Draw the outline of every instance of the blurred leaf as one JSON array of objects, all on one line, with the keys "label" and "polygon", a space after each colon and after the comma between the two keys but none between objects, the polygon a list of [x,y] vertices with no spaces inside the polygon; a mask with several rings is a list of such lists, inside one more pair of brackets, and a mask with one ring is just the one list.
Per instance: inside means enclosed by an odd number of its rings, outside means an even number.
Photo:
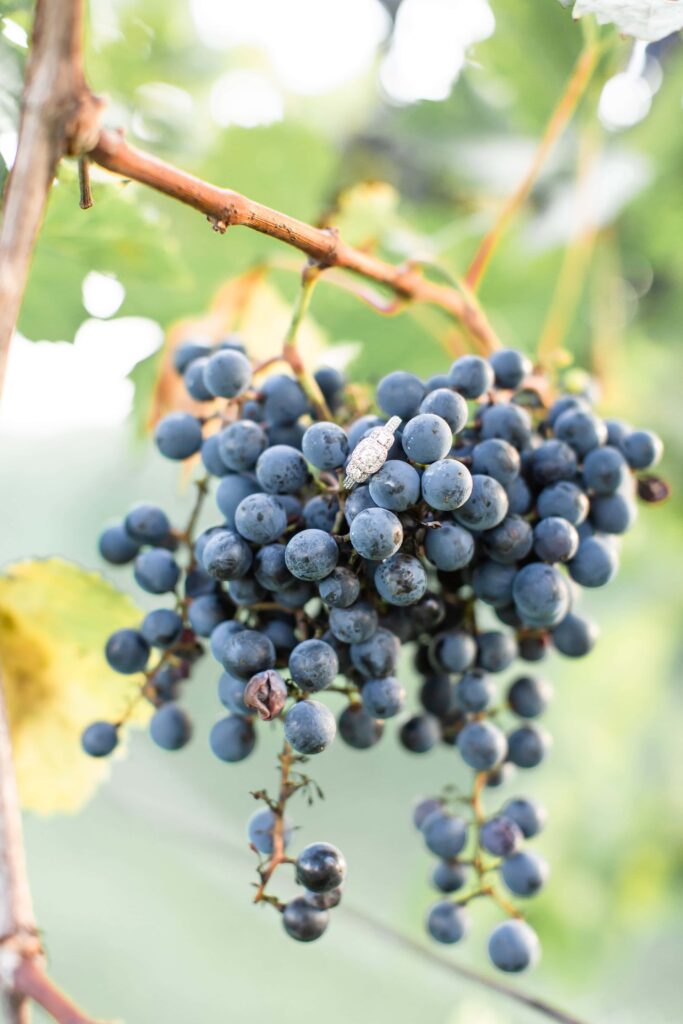
[{"label": "blurred leaf", "polygon": [[86,316],[82,301],[82,282],[87,273],[94,271],[115,275],[126,289],[128,310],[131,292],[145,292],[145,303],[136,303],[138,310],[156,319],[163,319],[163,301],[157,289],[160,278],[167,288],[181,285],[185,273],[180,257],[180,250],[171,227],[154,206],[148,205],[121,183],[111,184],[96,175],[93,179],[95,206],[86,212],[79,210],[76,177],[74,168],[62,166],[58,183],[53,187],[43,228],[36,248],[19,326],[22,333],[34,340],[72,340],[77,329]]},{"label": "blurred leaf", "polygon": [[[55,557],[44,561],[25,561],[10,566],[0,578],[0,651],[22,806],[43,813],[79,810],[108,771],[105,764],[84,754],[79,743],[82,730],[95,719],[119,720],[137,691],[142,676],[121,677],[108,666],[102,652],[107,638],[114,630],[136,624],[141,615],[132,601],[101,577]],[[132,719],[140,724],[147,720],[149,707],[139,702]]]},{"label": "blurred leaf", "polygon": [[342,192],[333,215],[329,218],[328,223],[338,229],[344,240],[352,245],[365,249],[372,247],[377,241],[382,239],[396,224],[398,206],[400,197],[396,189],[385,181],[365,181]]}]

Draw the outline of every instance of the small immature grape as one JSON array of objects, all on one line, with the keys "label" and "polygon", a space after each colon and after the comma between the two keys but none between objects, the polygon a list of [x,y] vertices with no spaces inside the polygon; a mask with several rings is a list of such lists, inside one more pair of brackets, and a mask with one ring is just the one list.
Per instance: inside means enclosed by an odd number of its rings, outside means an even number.
[{"label": "small immature grape", "polygon": [[105,649],[105,657],[110,666],[117,672],[124,674],[133,674],[143,670],[147,663],[150,651],[149,645],[140,632],[133,629],[121,629],[112,634],[107,641]]},{"label": "small immature grape", "polygon": [[435,904],[429,912],[427,920],[427,928],[432,938],[441,943],[452,944],[458,942],[467,935],[470,925],[469,915],[463,907],[446,899]]},{"label": "small immature grape", "polygon": [[297,857],[295,867],[296,881],[310,891],[314,893],[323,893],[328,892],[341,886],[346,878],[347,868],[345,858],[338,848],[329,843],[323,842],[315,842],[305,847]]},{"label": "small immature grape", "polygon": [[371,748],[381,739],[384,728],[384,723],[373,716],[362,706],[358,704],[350,704],[341,714],[338,721],[338,728],[341,739],[350,746],[356,749],[362,750]]},{"label": "small immature grape", "polygon": [[215,756],[225,762],[238,762],[246,758],[253,751],[256,741],[254,726],[251,719],[235,714],[231,714],[221,719],[214,724],[210,732],[209,741],[211,749]]},{"label": "small immature grape", "polygon": [[488,946],[489,956],[494,966],[503,971],[510,973],[517,973],[535,965],[540,957],[540,943],[534,930],[524,922],[519,920],[509,920],[498,925],[490,935]]},{"label": "small immature grape", "polygon": [[105,721],[97,721],[86,727],[81,736],[81,742],[84,752],[90,756],[98,758],[108,756],[116,748],[118,741],[118,730],[116,725]]},{"label": "small immature grape", "polygon": [[174,703],[166,703],[155,712],[150,721],[150,735],[155,744],[165,750],[172,751],[180,749],[186,745],[190,739],[192,731],[190,721],[184,710]]},{"label": "small immature grape", "polygon": [[329,911],[314,906],[304,897],[296,897],[285,905],[282,915],[283,926],[288,935],[297,941],[306,942],[314,941],[322,936],[329,923]]},{"label": "small immature grape", "polygon": [[517,896],[526,897],[533,896],[543,888],[550,874],[550,870],[547,861],[539,855],[530,851],[521,851],[507,858],[501,867],[501,874],[507,888]]}]

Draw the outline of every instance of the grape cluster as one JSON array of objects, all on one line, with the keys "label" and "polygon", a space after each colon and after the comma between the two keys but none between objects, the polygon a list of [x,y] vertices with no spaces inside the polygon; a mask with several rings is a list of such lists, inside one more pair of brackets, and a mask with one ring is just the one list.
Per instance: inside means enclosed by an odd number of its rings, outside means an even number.
[{"label": "grape cluster", "polygon": [[[655,435],[597,415],[585,393],[547,398],[549,388],[524,355],[514,350],[458,358],[447,373],[424,381],[402,370],[387,374],[376,388],[377,413],[359,405],[336,370],[322,367],[313,378],[255,372],[239,340],[232,337],[213,345],[188,340],[175,351],[175,368],[205,415],[173,412],[158,423],[155,442],[164,457],[180,461],[199,456],[204,468],[190,525],[175,529],[161,508],[140,504],[100,535],[100,554],[113,565],[132,564],[137,585],[150,594],[167,595],[172,606],[151,610],[138,627],[111,635],[105,653],[110,666],[123,674],[145,673],[140,695],[154,704],[150,735],[162,749],[179,750],[191,737],[190,721],[179,703],[180,687],[207,646],[221,668],[217,696],[227,712],[210,729],[208,744],[222,762],[242,761],[256,746],[260,720],[282,722],[288,767],[326,750],[337,736],[360,751],[380,742],[387,720],[399,716],[399,743],[417,755],[442,742],[453,747],[474,777],[470,793],[452,789],[417,805],[414,821],[430,851],[439,858],[432,882],[443,898],[429,911],[427,930],[438,942],[455,943],[468,934],[470,900],[486,896],[496,901],[506,918],[489,937],[489,958],[502,971],[520,971],[538,959],[539,941],[509,897],[531,897],[546,883],[548,864],[523,845],[543,828],[546,811],[524,796],[508,799],[493,815],[484,812],[484,793],[545,760],[552,739],[538,721],[553,693],[544,677],[521,670],[501,688],[497,679],[516,662],[540,663],[552,648],[573,659],[590,653],[597,636],[596,626],[577,611],[579,590],[608,584],[618,570],[620,537],[635,521],[639,474],[657,464],[663,447]],[[261,895],[280,910],[287,934],[304,942],[320,937],[339,898],[346,865],[338,849],[320,842],[306,848],[294,864],[304,895],[284,903],[264,891],[292,835],[284,816],[286,799],[311,780],[283,769],[279,802],[257,793],[268,805],[249,822],[250,845],[271,859],[260,869]],[[122,723],[95,722],[84,731],[83,748],[94,757],[112,753]],[[420,680],[419,710],[404,714],[408,699],[398,659],[402,646],[410,649]],[[193,526],[213,480],[219,522],[195,536]],[[344,706],[337,718],[319,694],[338,694]]]}]

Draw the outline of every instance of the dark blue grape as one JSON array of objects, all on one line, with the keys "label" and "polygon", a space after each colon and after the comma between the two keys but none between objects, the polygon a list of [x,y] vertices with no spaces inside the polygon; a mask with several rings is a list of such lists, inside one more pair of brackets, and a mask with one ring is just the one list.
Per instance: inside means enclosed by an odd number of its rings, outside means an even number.
[{"label": "dark blue grape", "polygon": [[443,459],[433,462],[425,471],[422,478],[422,494],[425,500],[433,509],[447,511],[455,510],[463,507],[472,494],[473,486],[473,479],[468,469],[461,463],[454,459]]},{"label": "dark blue grape", "polygon": [[323,530],[328,533],[332,533],[339,510],[339,502],[335,495],[317,495],[307,501],[303,508],[303,514],[304,524],[306,528]]},{"label": "dark blue grape", "polygon": [[242,631],[246,628],[243,624],[233,620],[219,622],[212,631],[210,635],[210,647],[212,655],[218,662],[222,664],[226,645],[230,637],[236,633]]},{"label": "dark blue grape", "polygon": [[209,392],[215,397],[233,398],[241,394],[249,388],[252,379],[251,366],[248,359],[240,352],[232,349],[221,349],[210,356],[203,370],[204,382]]},{"label": "dark blue grape", "polygon": [[283,927],[289,936],[297,941],[306,942],[314,941],[321,937],[329,923],[329,911],[314,906],[304,897],[296,897],[288,902],[283,909],[282,916]]},{"label": "dark blue grape", "polygon": [[274,592],[273,600],[288,609],[297,610],[302,609],[311,599],[315,593],[311,584],[305,581],[296,581],[279,591]]},{"label": "dark blue grape", "polygon": [[575,556],[579,545],[579,537],[575,527],[567,520],[554,516],[550,516],[540,520],[534,529],[533,533],[535,554],[543,561],[551,563],[568,561]]},{"label": "dark blue grape", "polygon": [[492,560],[486,560],[476,567],[473,574],[472,583],[475,596],[480,600],[496,608],[509,606],[513,599],[513,589],[517,574],[516,566],[503,564]]},{"label": "dark blue grape", "polygon": [[365,678],[379,678],[392,675],[396,668],[400,651],[400,643],[397,637],[390,631],[381,627],[374,632],[371,638],[359,643],[352,643],[349,649],[352,664]]},{"label": "dark blue grape", "polygon": [[347,608],[332,608],[329,617],[329,627],[336,638],[344,643],[359,643],[369,639],[376,631],[378,624],[377,612],[368,604],[364,602],[359,602]]},{"label": "dark blue grape", "polygon": [[350,569],[343,567],[337,567],[326,577],[318,583],[318,591],[322,600],[330,607],[346,608],[353,604],[358,598],[360,591],[360,582],[356,576]]},{"label": "dark blue grape", "polygon": [[254,557],[253,569],[255,578],[259,585],[270,591],[278,591],[293,583],[295,579],[287,568],[285,560],[285,546],[280,544],[266,544],[257,551]]},{"label": "dark blue grape", "polygon": [[457,736],[457,746],[464,761],[478,772],[490,770],[505,759],[507,751],[507,741],[501,730],[490,722],[482,721],[476,721],[467,723]]},{"label": "dark blue grape", "polygon": [[189,340],[180,344],[173,354],[173,364],[176,371],[182,375],[188,367],[190,363],[199,358],[208,356],[211,352],[211,345],[193,340]]},{"label": "dark blue grape", "polygon": [[490,819],[483,823],[479,832],[479,841],[483,849],[494,856],[506,858],[515,853],[521,846],[524,838],[521,830],[515,821],[502,815]]},{"label": "dark blue grape", "polygon": [[501,923],[494,929],[489,938],[488,947],[489,956],[494,966],[503,971],[510,973],[517,973],[535,965],[540,957],[540,945],[536,934],[531,927],[521,920],[515,919]]},{"label": "dark blue grape", "polygon": [[590,621],[570,612],[552,631],[551,634],[554,645],[559,652],[570,657],[584,657],[592,650],[599,635],[598,627]]},{"label": "dark blue grape", "polygon": [[352,451],[363,438],[367,436],[370,431],[376,427],[384,425],[385,420],[377,416],[371,414],[367,414],[356,419],[347,429],[347,433],[349,444],[349,451]]},{"label": "dark blue grape", "polygon": [[241,680],[227,672],[225,672],[220,675],[218,686],[218,693],[219,699],[226,709],[234,714],[246,717],[254,714],[254,710],[247,707],[244,703],[244,692],[247,685],[246,681]]},{"label": "dark blue grape", "polygon": [[565,519],[575,526],[579,526],[586,519],[589,508],[589,501],[587,496],[576,484],[566,481],[560,481],[542,490],[538,496],[537,503],[537,510],[540,517],[545,518],[555,516]]},{"label": "dark blue grape", "polygon": [[260,455],[267,449],[268,439],[264,430],[259,424],[247,419],[235,421],[218,434],[218,442],[220,455],[227,468],[236,472],[240,472],[254,468]]},{"label": "dark blue grape", "polygon": [[533,626],[554,626],[562,620],[569,610],[570,599],[567,582],[555,566],[536,562],[524,567],[516,574],[513,585],[513,595],[515,606],[524,623]]},{"label": "dark blue grape", "polygon": [[597,495],[610,495],[615,493],[628,477],[628,469],[626,461],[622,453],[618,448],[607,445],[600,448],[593,449],[585,458],[583,466],[583,480],[585,488]]},{"label": "dark blue grape", "polygon": [[629,432],[621,442],[620,447],[630,467],[635,470],[642,470],[649,469],[659,462],[663,453],[663,445],[661,439],[653,432],[642,430]]},{"label": "dark blue grape", "polygon": [[491,477],[496,480],[504,487],[509,486],[520,473],[520,457],[516,448],[506,441],[498,438],[491,438],[476,445],[472,452],[472,461],[471,470],[473,474],[484,475]]},{"label": "dark blue grape", "polygon": [[530,489],[527,483],[522,476],[518,476],[506,489],[510,515],[526,515],[531,509],[533,501],[533,497]]},{"label": "dark blue grape", "polygon": [[502,522],[508,511],[508,500],[506,492],[499,482],[491,477],[485,475],[475,474],[472,478],[472,490],[470,495],[463,505],[455,510],[454,517],[459,524],[473,531],[481,531],[490,530]]},{"label": "dark blue grape", "polygon": [[453,523],[443,522],[438,528],[427,530],[425,538],[425,553],[428,559],[439,569],[450,572],[456,571],[468,565],[472,560],[475,550],[475,542],[471,533],[464,528]]},{"label": "dark blue grape", "polygon": [[304,458],[300,451],[293,447],[281,444],[275,444],[263,452],[259,458],[256,467],[256,476],[263,490],[270,494],[294,494],[302,489],[307,483],[309,476],[308,468]]},{"label": "dark blue grape", "polygon": [[470,634],[462,630],[453,630],[439,634],[434,638],[430,650],[435,661],[438,666],[448,672],[460,673],[465,671],[474,664],[477,653],[477,647],[476,642]]},{"label": "dark blue grape", "polygon": [[564,395],[557,399],[550,408],[548,420],[552,427],[562,414],[569,411],[589,411],[589,405],[585,399],[576,395]]},{"label": "dark blue grape", "polygon": [[544,807],[533,801],[521,797],[509,800],[503,807],[501,813],[506,817],[514,821],[519,827],[525,838],[530,838],[538,834],[544,828],[547,818],[547,813]]},{"label": "dark blue grape", "polygon": [[134,576],[137,583],[146,592],[154,594],[163,594],[174,590],[180,576],[180,570],[171,552],[161,548],[153,548],[139,554],[135,560],[134,569]]},{"label": "dark blue grape", "polygon": [[343,392],[346,382],[343,374],[338,370],[332,367],[324,366],[314,372],[314,378],[319,387],[328,406],[334,413],[342,403],[343,399]]},{"label": "dark blue grape", "polygon": [[454,389],[468,399],[477,399],[494,387],[494,372],[487,362],[478,356],[462,356],[453,363],[448,374],[449,386]]},{"label": "dark blue grape", "polygon": [[436,903],[430,910],[427,919],[427,929],[432,938],[441,943],[452,944],[459,942],[467,935],[470,925],[469,915],[464,907],[447,900]]},{"label": "dark blue grape", "polygon": [[455,686],[454,691],[458,706],[464,711],[473,713],[483,711],[490,707],[496,695],[495,686],[486,673],[477,669],[465,672]]},{"label": "dark blue grape", "polygon": [[[273,834],[277,818],[271,808],[265,808],[254,813],[248,822],[247,831],[249,843],[259,852],[266,855],[272,855],[274,848],[274,841]],[[293,828],[285,818],[283,825],[282,834],[284,850],[289,846],[293,833]]]},{"label": "dark blue grape", "polygon": [[412,817],[413,824],[419,831],[429,816],[435,811],[443,811],[443,807],[444,801],[440,798],[426,798],[419,801],[414,807]]},{"label": "dark blue grape", "polygon": [[166,539],[170,529],[170,523],[165,513],[159,507],[149,504],[139,504],[129,511],[124,520],[124,528],[131,538],[141,544],[157,545]]},{"label": "dark blue grape", "polygon": [[449,675],[445,673],[432,673],[425,678],[420,691],[420,702],[425,709],[440,718],[446,717],[456,709],[456,702],[454,686]]},{"label": "dark blue grape", "polygon": [[441,740],[441,731],[438,719],[428,714],[419,714],[413,716],[403,723],[399,733],[399,738],[402,746],[407,750],[414,753],[425,753],[432,749]]},{"label": "dark blue grape", "polygon": [[508,668],[517,656],[518,651],[516,639],[512,635],[498,631],[489,631],[478,634],[477,639],[478,650],[477,661],[478,666],[486,671],[496,673],[501,672]]},{"label": "dark blue grape", "polygon": [[507,739],[508,747],[508,759],[517,766],[525,769],[534,768],[543,761],[549,750],[552,742],[549,734],[538,725],[524,725],[510,733]]},{"label": "dark blue grape", "polygon": [[585,456],[593,449],[605,444],[607,440],[607,429],[602,421],[593,413],[587,410],[575,409],[563,413],[552,425],[557,438],[564,441],[574,449],[579,456]]},{"label": "dark blue grape", "polygon": [[286,621],[282,619],[275,618],[261,624],[261,630],[271,640],[275,647],[278,658],[278,665],[281,660],[286,661],[298,642],[294,632],[294,620],[290,621]]},{"label": "dark blue grape", "polygon": [[591,502],[590,511],[591,522],[599,532],[611,534],[621,534],[629,530],[635,523],[637,516],[637,509],[634,501],[620,492],[610,495],[594,497]]},{"label": "dark blue grape", "polygon": [[352,521],[350,531],[350,539],[355,550],[364,558],[371,560],[380,561],[396,553],[399,549],[403,540],[403,530],[400,521],[394,513],[383,508],[368,508],[359,513]]},{"label": "dark blue grape", "polygon": [[294,535],[287,544],[285,552],[286,565],[290,572],[298,579],[307,581],[324,579],[335,568],[339,555],[339,548],[333,537],[321,530],[313,529],[306,529]]},{"label": "dark blue grape", "polygon": [[180,749],[189,742],[192,732],[191,723],[185,711],[173,702],[165,704],[156,711],[150,721],[150,735],[155,744],[164,750],[173,751]]},{"label": "dark blue grape", "polygon": [[591,588],[606,585],[616,575],[619,565],[618,554],[614,547],[604,538],[595,536],[590,536],[581,541],[576,555],[568,566],[570,575],[574,581],[582,586]]},{"label": "dark blue grape", "polygon": [[347,524],[350,526],[355,516],[366,508],[377,507],[370,494],[369,486],[363,485],[354,489],[347,497],[345,505],[344,512]]},{"label": "dark blue grape", "polygon": [[347,868],[345,858],[338,848],[329,843],[321,842],[316,842],[305,847],[296,859],[295,868],[295,875],[297,883],[302,885],[310,892],[318,894],[329,892],[340,887],[346,878]]},{"label": "dark blue grape", "polygon": [[516,853],[506,859],[501,867],[501,874],[504,882],[508,889],[517,896],[526,897],[533,896],[543,888],[549,876],[549,867],[545,859],[533,852],[525,851]]},{"label": "dark blue grape", "polygon": [[230,530],[218,530],[211,535],[203,549],[202,558],[203,567],[212,577],[223,581],[239,579],[249,571],[252,563],[252,553],[250,548],[238,534]]},{"label": "dark blue grape", "polygon": [[383,721],[377,719],[362,706],[358,704],[350,704],[341,714],[338,721],[339,734],[345,743],[355,749],[368,749],[375,745],[381,738],[384,727]]},{"label": "dark blue grape", "polygon": [[222,478],[228,474],[229,470],[222,458],[220,452],[220,435],[214,434],[205,439],[202,444],[200,453],[202,462],[208,473],[215,477]]},{"label": "dark blue grape", "polygon": [[223,665],[226,670],[240,678],[248,680],[254,675],[265,670],[274,668],[276,660],[276,654],[274,646],[269,638],[259,631],[250,629],[245,629],[237,632],[228,638],[224,648]]},{"label": "dark blue grape", "polygon": [[499,404],[490,406],[483,411],[481,419],[481,439],[498,438],[506,441],[521,450],[527,447],[531,441],[532,431],[531,419],[526,409],[514,404]]},{"label": "dark blue grape", "polygon": [[446,386],[430,389],[419,407],[419,412],[433,414],[444,420],[447,424],[452,434],[457,434],[466,426],[468,418],[468,408],[465,399],[459,394]]},{"label": "dark blue grape", "polygon": [[204,371],[209,362],[208,357],[201,357],[192,361],[188,366],[184,373],[183,378],[185,388],[189,395],[196,401],[200,402],[211,401],[214,397],[206,385],[204,378]]},{"label": "dark blue grape", "polygon": [[406,693],[405,689],[398,679],[392,676],[368,680],[363,686],[361,696],[364,707],[374,718],[383,719],[393,717],[401,711],[405,703]]},{"label": "dark blue grape", "polygon": [[132,674],[142,671],[145,667],[149,657],[150,649],[147,642],[139,631],[134,629],[120,629],[112,634],[108,638],[105,649],[105,657],[110,666],[117,672],[123,674]]},{"label": "dark blue grape", "polygon": [[241,761],[250,755],[253,750],[256,742],[256,736],[252,719],[233,714],[221,719],[214,724],[210,732],[209,739],[210,748],[216,757],[223,761],[232,763]]},{"label": "dark blue grape", "polygon": [[183,629],[182,617],[175,611],[170,609],[157,609],[148,613],[143,620],[140,629],[141,634],[149,645],[162,648],[170,647],[179,640]]},{"label": "dark blue grape", "polygon": [[249,607],[266,600],[267,595],[264,589],[260,587],[256,581],[250,577],[246,577],[231,580],[228,584],[228,594],[232,602],[239,607]]},{"label": "dark blue grape", "polygon": [[287,515],[281,500],[270,494],[255,493],[247,496],[240,502],[235,511],[235,527],[241,536],[254,543],[265,545],[273,542],[279,539],[287,528]]},{"label": "dark blue grape", "polygon": [[530,524],[519,515],[508,515],[499,525],[485,532],[482,537],[484,548],[490,559],[504,565],[511,565],[526,558],[531,550],[533,543],[533,530]]},{"label": "dark blue grape", "polygon": [[217,626],[223,622],[229,615],[229,604],[222,593],[202,594],[192,600],[188,609],[188,619],[193,630],[200,636],[207,637],[211,635]]},{"label": "dark blue grape", "polygon": [[299,688],[310,692],[322,690],[331,684],[339,673],[339,664],[336,652],[331,646],[322,640],[314,639],[308,639],[298,644],[291,653],[289,660],[289,670],[292,678]]},{"label": "dark blue grape", "polygon": [[328,748],[336,736],[336,723],[332,712],[324,705],[316,701],[304,700],[294,704],[285,717],[284,726],[286,741],[299,753],[306,755],[318,754]]},{"label": "dark blue grape", "polygon": [[303,436],[302,445],[303,454],[307,461],[317,468],[323,470],[333,470],[343,466],[349,451],[349,443],[345,432],[337,424],[325,421],[315,423],[307,429]]},{"label": "dark blue grape", "polygon": [[403,371],[394,371],[381,379],[377,388],[377,402],[382,411],[389,416],[395,415],[405,420],[415,415],[424,396],[425,390],[421,381],[413,374]]},{"label": "dark blue grape", "polygon": [[109,563],[115,565],[129,564],[136,556],[139,550],[139,543],[131,537],[122,524],[115,524],[104,529],[100,535],[98,544],[100,555]]},{"label": "dark blue grape", "polygon": [[578,467],[576,454],[572,447],[560,440],[554,439],[542,442],[531,454],[531,471],[535,484],[541,488],[563,480],[571,481],[576,477]]},{"label": "dark blue grape", "polygon": [[81,736],[81,744],[85,753],[92,757],[105,757],[112,753],[118,742],[118,730],[116,725],[105,721],[96,721],[86,727]]},{"label": "dark blue grape", "polygon": [[251,477],[230,473],[220,481],[216,491],[216,503],[228,526],[234,529],[235,523],[235,513],[238,506],[244,498],[260,491],[258,484]]},{"label": "dark blue grape", "polygon": [[306,396],[298,382],[285,375],[275,375],[268,378],[263,384],[260,390],[264,397],[264,405],[265,417],[268,423],[278,426],[293,424],[308,410],[308,401]]},{"label": "dark blue grape", "polygon": [[451,449],[453,439],[453,435],[448,423],[439,416],[432,413],[421,413],[408,421],[403,430],[402,437],[402,445],[406,454],[411,461],[420,464],[430,464],[443,459]]},{"label": "dark blue grape", "polygon": [[390,604],[400,606],[414,604],[424,595],[427,585],[426,573],[420,561],[411,555],[396,554],[381,563],[377,569],[374,580],[376,589],[382,598]]},{"label": "dark blue grape", "polygon": [[467,843],[468,833],[468,827],[465,819],[437,808],[423,820],[420,828],[427,846],[435,855],[443,859],[449,859],[457,857],[462,851]]},{"label": "dark blue grape", "polygon": [[[372,504],[395,512],[404,511],[417,503],[420,498],[420,476],[414,467],[405,462],[390,458],[369,481],[368,496]],[[349,523],[349,505],[358,491],[355,491],[347,501],[346,511]],[[352,516],[362,510],[353,508]]]},{"label": "dark blue grape", "polygon": [[455,892],[463,888],[467,882],[467,872],[465,866],[457,862],[446,861],[442,860],[435,867],[432,873],[431,880],[435,888],[444,893],[450,893]]},{"label": "dark blue grape", "polygon": [[516,679],[509,688],[507,697],[510,708],[519,716],[525,718],[536,718],[544,712],[553,695],[553,688],[547,681],[541,678],[529,676],[523,676]]},{"label": "dark blue grape", "polygon": [[531,373],[533,368],[531,361],[522,353],[513,349],[500,349],[492,354],[489,358],[489,362],[494,372],[496,385],[500,388],[513,390],[519,387],[525,377]]},{"label": "dark blue grape", "polygon": [[266,431],[268,442],[270,446],[282,445],[300,451],[305,431],[304,425],[298,422],[292,424],[278,425],[274,425],[266,424]]}]

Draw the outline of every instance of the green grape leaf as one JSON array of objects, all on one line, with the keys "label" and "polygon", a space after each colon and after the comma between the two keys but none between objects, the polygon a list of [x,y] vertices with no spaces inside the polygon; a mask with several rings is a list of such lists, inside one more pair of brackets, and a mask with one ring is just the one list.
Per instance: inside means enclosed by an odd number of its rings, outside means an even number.
[{"label": "green grape leaf", "polygon": [[[143,676],[119,676],[108,665],[102,652],[108,635],[117,629],[137,625],[142,615],[133,602],[102,577],[58,558],[13,563],[0,577],[0,656],[21,800],[24,808],[42,813],[77,811],[107,774],[107,765],[84,754],[79,743],[82,730],[95,719],[119,720],[138,691]],[[150,706],[138,701],[129,720],[141,725],[149,718]]]}]

